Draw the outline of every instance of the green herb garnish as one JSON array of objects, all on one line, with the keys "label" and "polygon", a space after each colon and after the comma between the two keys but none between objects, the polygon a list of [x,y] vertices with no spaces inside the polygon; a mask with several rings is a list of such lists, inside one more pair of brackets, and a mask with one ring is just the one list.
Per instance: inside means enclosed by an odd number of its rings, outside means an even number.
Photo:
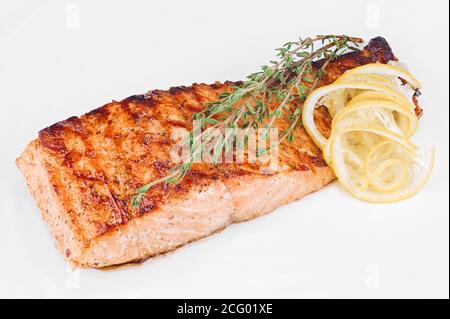
[{"label": "green herb garnish", "polygon": [[[295,100],[301,103],[306,99],[308,95],[317,85],[326,73],[326,67],[330,62],[348,52],[358,50],[358,44],[363,42],[358,38],[341,35],[323,35],[287,43],[280,48],[276,49],[278,61],[270,61],[269,65],[262,66],[259,72],[249,75],[246,81],[241,85],[233,87],[233,93],[222,93],[217,102],[207,103],[205,110],[194,115],[193,119],[199,121],[201,126],[220,130],[228,128],[257,128],[261,126],[272,127],[275,121],[287,112],[291,112],[288,117],[290,124],[283,134],[278,143],[284,140],[291,142],[294,138],[294,130],[300,122],[301,116],[301,110],[297,108],[293,111],[288,106]],[[200,135],[196,136],[190,132],[185,142],[190,146],[190,161],[174,166],[170,171],[168,175],[143,186],[137,190],[132,200],[133,207],[138,207],[144,194],[152,187],[161,183],[175,184],[181,181],[192,167],[195,155],[201,153],[203,145],[197,140],[206,134],[204,130]],[[222,155],[222,150],[226,150],[230,133],[217,141],[214,147],[213,164],[218,163]],[[313,69],[313,61],[324,60],[318,70]],[[268,106],[273,104],[278,105],[273,110]]]}]

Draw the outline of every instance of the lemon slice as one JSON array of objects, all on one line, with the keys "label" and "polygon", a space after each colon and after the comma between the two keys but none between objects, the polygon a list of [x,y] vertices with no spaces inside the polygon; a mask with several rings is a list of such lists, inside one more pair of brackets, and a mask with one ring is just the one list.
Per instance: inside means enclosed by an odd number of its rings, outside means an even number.
[{"label": "lemon slice", "polygon": [[392,192],[397,190],[404,184],[408,174],[407,167],[401,160],[397,159],[389,159],[382,162],[376,169],[376,170],[369,175],[368,181],[365,187],[366,191],[370,184],[374,189],[380,192]]},{"label": "lemon slice", "polygon": [[[313,91],[304,103],[302,117],[304,126],[314,141],[322,150],[324,159],[333,170],[341,185],[357,198],[370,202],[387,203],[402,200],[412,196],[422,189],[431,175],[434,163],[434,148],[424,155],[420,148],[409,141],[418,128],[418,120],[414,111],[415,105],[403,91],[403,84],[407,83],[414,91],[420,88],[420,82],[406,70],[395,66],[378,64],[369,64],[346,72],[332,84]],[[328,139],[319,132],[314,121],[314,109],[321,105],[327,107],[332,118],[331,133]]]},{"label": "lemon slice", "polygon": [[346,72],[344,74],[345,77],[349,77],[362,74],[373,76],[375,75],[379,75],[389,79],[396,79],[400,78],[410,85],[415,91],[421,88],[421,84],[411,73],[404,69],[393,65],[376,63],[372,63],[357,67]]},{"label": "lemon slice", "polygon": [[364,91],[352,98],[346,106],[350,106],[354,103],[358,103],[362,100],[383,100],[395,103],[414,114],[414,110],[416,106],[404,97],[385,94],[381,92],[373,91]]},{"label": "lemon slice", "polygon": [[[381,192],[385,192],[394,191],[401,187],[407,177],[407,167],[406,163],[417,156],[417,152],[409,150],[406,148],[398,148],[398,145],[393,141],[388,140],[378,144],[371,149],[365,160],[364,166],[366,174],[368,175],[368,182],[366,188],[370,184]],[[394,153],[397,158],[393,158]],[[397,153],[400,149],[401,153]]]},{"label": "lemon slice", "polygon": [[[341,185],[354,196],[362,200],[375,203],[388,203],[402,200],[413,196],[425,186],[431,174],[434,163],[434,148],[423,157],[420,151],[411,148],[407,140],[401,140],[390,144],[390,150],[375,146],[367,152],[368,147],[364,146],[365,142],[360,136],[368,131],[360,131],[359,134],[351,134],[354,141],[359,139],[362,144],[352,149],[346,141],[345,133],[338,135],[330,141],[330,151],[331,165]],[[381,136],[376,136],[375,140],[380,141],[378,144],[389,141]],[[367,140],[374,137],[366,136]]]},{"label": "lemon slice", "polygon": [[398,90],[398,84],[393,79],[389,78],[376,74],[354,73],[347,71],[334,82],[339,83],[360,82],[364,82],[370,84],[385,86],[390,89],[394,90]]},{"label": "lemon slice", "polygon": [[415,114],[411,111],[404,108],[400,105],[387,99],[381,99],[369,97],[363,98],[356,98],[350,101],[345,108],[338,112],[333,119],[332,126],[332,130],[337,130],[341,127],[355,126],[362,125],[365,123],[369,123],[380,128],[385,128],[393,132],[409,138],[416,132],[418,125],[418,120]]},{"label": "lemon slice", "polygon": [[407,153],[416,155],[418,150],[417,146],[400,135],[385,129],[381,129],[375,126],[365,125],[367,126],[353,126],[345,128],[342,128],[338,131],[333,131],[323,150],[324,157],[328,164],[333,167],[332,147],[335,140],[339,140],[339,144],[342,148],[341,151],[354,154],[359,158],[359,164],[363,170],[365,167],[365,157],[370,155],[374,151],[374,147],[385,141],[389,141],[401,146]]},{"label": "lemon slice", "polygon": [[[344,107],[348,103],[348,99],[351,99],[351,95],[346,99],[340,99],[341,104],[331,105],[324,103],[323,98],[332,93],[346,94],[338,91],[345,90],[374,91],[383,93],[394,98],[400,99],[404,99],[404,95],[400,92],[382,85],[359,81],[360,82],[355,82],[341,83],[337,82],[317,89],[310,94],[303,105],[302,119],[305,128],[316,144],[321,148],[323,148],[326,142],[326,138],[320,133],[315,124],[314,119],[314,111],[317,105],[325,105],[329,110],[330,114],[332,117]],[[353,93],[356,95],[359,93]],[[359,91],[352,91],[357,92]]]}]

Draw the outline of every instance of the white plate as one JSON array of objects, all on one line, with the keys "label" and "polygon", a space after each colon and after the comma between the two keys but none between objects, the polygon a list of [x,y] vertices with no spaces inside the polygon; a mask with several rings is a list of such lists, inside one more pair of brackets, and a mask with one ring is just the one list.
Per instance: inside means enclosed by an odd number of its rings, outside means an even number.
[{"label": "white plate", "polygon": [[[0,221],[0,297],[341,297],[448,297],[449,249],[449,193],[448,2],[404,1],[349,1],[344,4],[338,1],[248,1],[149,2],[75,1],[30,1],[4,1],[0,5],[0,122],[1,136]],[[305,36],[330,32],[350,34],[367,38],[378,35],[385,36],[397,54],[423,83],[421,102],[425,113],[415,140],[426,145],[435,145],[438,151],[435,171],[425,190],[412,199],[392,205],[372,205],[360,202],[347,195],[335,184],[302,200],[282,207],[268,215],[252,221],[233,226],[218,234],[142,264],[107,270],[79,270],[72,273],[57,251],[19,172],[14,165],[15,158],[41,128],[72,115],[79,115],[103,104],[154,88],[164,89],[170,86],[219,80],[239,80],[272,58],[275,48],[299,35]]]}]

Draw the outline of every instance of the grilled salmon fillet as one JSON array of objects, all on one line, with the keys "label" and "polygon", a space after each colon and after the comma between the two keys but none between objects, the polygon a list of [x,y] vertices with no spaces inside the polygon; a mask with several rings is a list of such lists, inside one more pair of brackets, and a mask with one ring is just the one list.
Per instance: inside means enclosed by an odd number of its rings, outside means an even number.
[{"label": "grilled salmon fillet", "polygon": [[[281,205],[298,199],[325,186],[336,178],[325,163],[319,150],[302,127],[298,127],[293,142],[283,142],[278,149],[278,165],[274,170],[257,164],[196,164],[182,181],[175,185],[160,184],[150,189],[138,208],[133,208],[131,202],[136,189],[149,182],[167,175],[173,165],[169,153],[175,142],[170,137],[171,132],[187,132],[192,126],[192,115],[204,109],[205,103],[218,100],[218,96],[225,91],[232,92],[233,82],[220,83],[210,85],[194,84],[189,87],[174,87],[166,91],[155,90],[148,94],[132,96],[119,102],[113,101],[80,117],[72,117],[39,131],[39,137],[31,142],[16,161],[38,206],[56,241],[57,246],[68,262],[77,267],[102,267],[147,259],[152,256],[170,251],[187,243],[209,235],[233,223],[248,220],[267,213]],[[360,65],[376,62],[383,63],[396,59],[386,41],[379,37],[371,40],[364,50],[347,54],[329,64],[321,85],[331,83],[345,71]],[[325,108],[318,108],[315,117],[322,134],[329,133],[331,120]],[[321,66],[319,60],[314,67]]]}]

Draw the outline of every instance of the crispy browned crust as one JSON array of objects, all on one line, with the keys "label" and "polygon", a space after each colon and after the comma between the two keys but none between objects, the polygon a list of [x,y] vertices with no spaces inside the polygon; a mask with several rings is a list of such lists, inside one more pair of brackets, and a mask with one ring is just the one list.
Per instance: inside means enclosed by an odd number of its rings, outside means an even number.
[{"label": "crispy browned crust", "polygon": [[[138,209],[132,209],[131,200],[137,188],[153,180],[167,175],[173,164],[170,159],[170,150],[175,142],[170,139],[171,130],[191,130],[193,114],[202,110],[206,102],[217,101],[219,93],[232,91],[237,82],[217,82],[211,85],[197,84],[187,87],[173,87],[166,91],[154,90],[149,94],[131,96],[119,102],[113,101],[80,117],[72,117],[39,131],[39,138],[32,143],[43,167],[53,194],[71,225],[74,234],[84,247],[88,247],[91,240],[162,206],[169,200],[186,196],[194,190],[206,187],[216,180],[225,180],[246,175],[259,175],[261,166],[257,164],[224,164],[218,165],[196,164],[181,183],[174,185],[161,184],[154,187],[147,193]],[[294,142],[282,142],[279,151],[280,166],[292,171],[313,171],[326,165],[319,150],[302,127],[295,131]],[[372,40],[362,52],[350,53],[332,62],[327,68],[327,75],[321,80],[322,85],[330,83],[347,70],[363,64],[375,62],[385,63],[396,58],[385,40],[379,37]],[[329,134],[330,118],[326,110],[318,108],[316,119],[323,134]],[[279,128],[287,127],[287,122],[280,121]],[[66,250],[66,258],[72,252]],[[314,67],[320,67],[320,61]]]}]

